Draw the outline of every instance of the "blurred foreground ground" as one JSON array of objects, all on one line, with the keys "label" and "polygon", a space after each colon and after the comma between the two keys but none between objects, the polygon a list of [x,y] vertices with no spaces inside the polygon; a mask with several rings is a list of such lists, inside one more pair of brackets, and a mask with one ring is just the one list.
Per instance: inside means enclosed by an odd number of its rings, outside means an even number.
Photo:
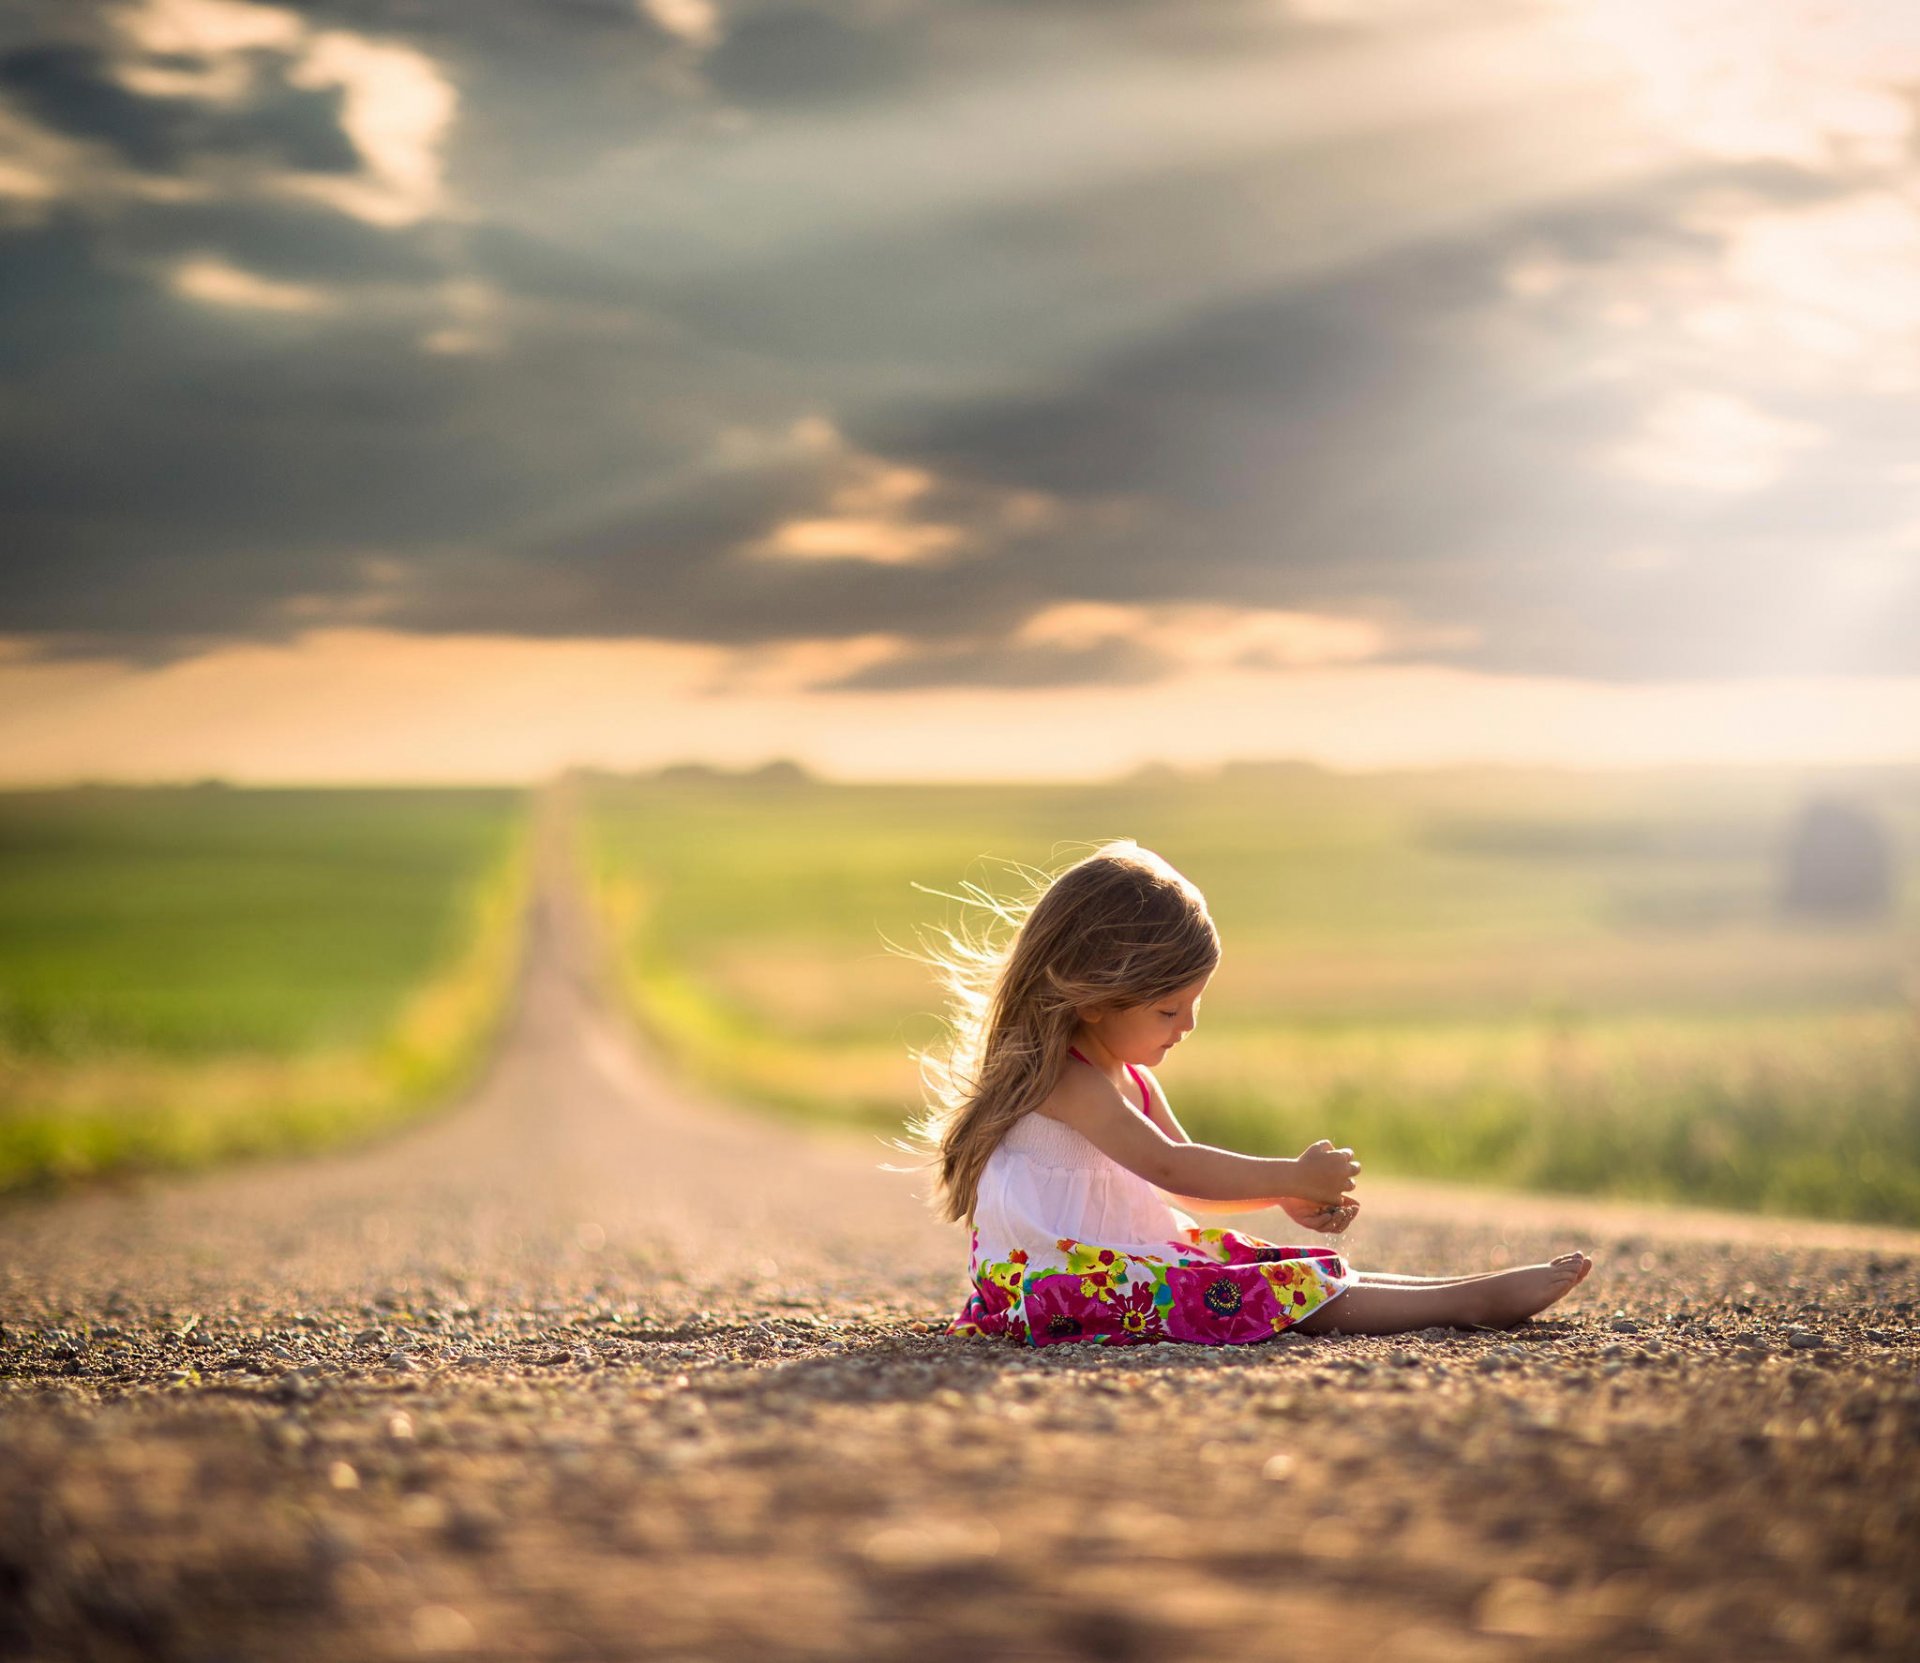
[{"label": "blurred foreground ground", "polygon": [[[101,1658],[912,1658],[1758,1658],[1909,1657],[1920,1642],[1920,1236],[1371,1184],[1346,1248],[1361,1267],[1435,1274],[1589,1249],[1599,1265],[1570,1302],[1512,1333],[1282,1340],[1252,1348],[1023,1348],[941,1334],[962,1293],[965,1231],[934,1224],[877,1140],[801,1132],[687,1098],[637,1052],[600,993],[600,967],[551,836],[518,1008],[484,1088],[460,1110],[364,1154],[9,1205],[0,1229],[0,1654]],[[1276,1213],[1245,1226],[1284,1235]]]}]

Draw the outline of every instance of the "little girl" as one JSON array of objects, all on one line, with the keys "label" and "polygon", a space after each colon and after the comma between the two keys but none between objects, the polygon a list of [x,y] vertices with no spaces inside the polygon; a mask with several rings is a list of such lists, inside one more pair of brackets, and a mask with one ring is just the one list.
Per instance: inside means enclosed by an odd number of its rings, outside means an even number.
[{"label": "little girl", "polygon": [[909,1129],[937,1172],[936,1212],[972,1226],[971,1294],[948,1333],[1016,1337],[1037,1346],[1059,1342],[1240,1344],[1265,1340],[1284,1330],[1384,1334],[1430,1327],[1510,1327],[1564,1297],[1592,1268],[1585,1254],[1478,1276],[1427,1278],[1355,1271],[1330,1247],[1281,1245],[1227,1228],[1200,1228],[1180,1207],[1235,1213],[1277,1205],[1305,1229],[1342,1232],[1359,1208],[1347,1195],[1362,1167],[1350,1150],[1320,1139],[1295,1159],[1267,1159],[1191,1142],[1148,1070],[1195,1028],[1198,1005],[1220,957],[1220,941],[1199,890],[1161,858],[1121,839],[1067,869],[1017,914],[975,890],[1017,933],[1003,951],[947,935],[950,950],[927,956],[952,997],[954,1044],[945,1061],[935,1059],[935,1103]]}]

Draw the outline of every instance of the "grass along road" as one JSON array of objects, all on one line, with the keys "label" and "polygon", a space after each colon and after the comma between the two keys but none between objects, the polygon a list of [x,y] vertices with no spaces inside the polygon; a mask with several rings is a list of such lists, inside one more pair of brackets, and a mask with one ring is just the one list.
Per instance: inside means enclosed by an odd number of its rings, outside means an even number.
[{"label": "grass along road", "polygon": [[129,1170],[190,1167],[237,1156],[309,1150],[371,1136],[445,1103],[479,1072],[513,975],[528,878],[524,794],[506,791],[81,788],[0,795],[0,1192]]}]

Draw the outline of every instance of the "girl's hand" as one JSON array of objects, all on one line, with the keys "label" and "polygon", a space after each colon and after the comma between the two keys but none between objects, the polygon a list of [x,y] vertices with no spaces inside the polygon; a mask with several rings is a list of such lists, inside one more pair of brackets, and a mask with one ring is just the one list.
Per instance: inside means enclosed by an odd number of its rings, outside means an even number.
[{"label": "girl's hand", "polygon": [[1344,1231],[1356,1216],[1360,1203],[1350,1196],[1337,1203],[1326,1203],[1295,1197],[1278,1197],[1275,1202],[1294,1222],[1305,1228],[1319,1233],[1336,1234]]},{"label": "girl's hand", "polygon": [[1296,1161],[1299,1172],[1301,1198],[1338,1205],[1344,1198],[1344,1192],[1351,1189],[1361,1170],[1361,1164],[1355,1159],[1351,1148],[1335,1149],[1330,1140],[1321,1139],[1308,1147]]}]

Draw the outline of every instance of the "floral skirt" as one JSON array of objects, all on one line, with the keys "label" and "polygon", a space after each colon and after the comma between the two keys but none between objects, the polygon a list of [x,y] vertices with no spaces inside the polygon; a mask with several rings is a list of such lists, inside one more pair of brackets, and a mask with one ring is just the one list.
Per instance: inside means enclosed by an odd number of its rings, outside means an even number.
[{"label": "floral skirt", "polygon": [[971,1296],[947,1333],[1014,1338],[1036,1346],[1062,1342],[1243,1344],[1269,1339],[1318,1309],[1350,1284],[1353,1273],[1339,1253],[1327,1248],[1279,1245],[1226,1228],[1191,1226],[1167,1243],[1164,1254],[1058,1238],[1050,1250],[1013,1249],[1002,1259],[980,1258],[978,1229],[974,1230]]}]

